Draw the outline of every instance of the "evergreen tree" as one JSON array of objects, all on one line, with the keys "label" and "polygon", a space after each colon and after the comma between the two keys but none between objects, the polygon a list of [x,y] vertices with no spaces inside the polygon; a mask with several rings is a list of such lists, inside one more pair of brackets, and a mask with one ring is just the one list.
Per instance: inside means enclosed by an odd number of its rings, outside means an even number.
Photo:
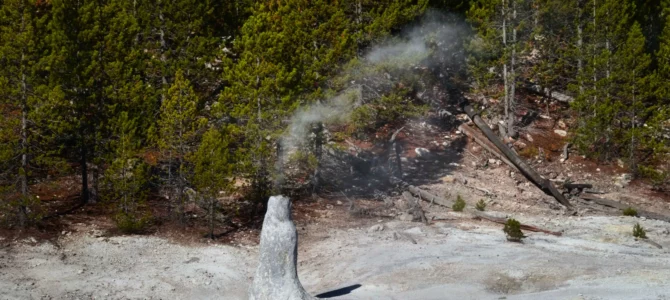
[{"label": "evergreen tree", "polygon": [[122,112],[117,119],[113,120],[114,125],[112,129],[113,136],[110,145],[113,150],[111,162],[105,173],[105,182],[107,187],[104,191],[105,198],[115,204],[118,209],[115,219],[120,229],[127,231],[139,231],[146,224],[147,218],[141,211],[140,206],[144,203],[147,194],[148,168],[141,159],[137,157],[141,143],[136,134],[137,130],[137,121],[129,118],[128,112]]},{"label": "evergreen tree", "polygon": [[8,203],[0,203],[0,207],[4,206],[15,216],[19,226],[24,227],[36,212],[38,200],[30,191],[32,172],[34,167],[33,158],[40,156],[36,143],[36,133],[33,122],[35,118],[36,102],[38,98],[37,94],[43,82],[39,76],[37,63],[40,53],[40,38],[38,9],[43,7],[28,0],[11,0],[2,2],[0,10],[0,154],[0,195],[4,191],[9,193],[1,198]]},{"label": "evergreen tree", "polygon": [[203,136],[202,140],[196,152],[192,155],[191,160],[194,166],[194,171],[193,182],[198,192],[200,205],[206,211],[209,227],[209,234],[210,238],[214,237],[214,228],[220,208],[220,204],[218,198],[220,194],[229,195],[233,190],[233,185],[234,155],[230,148],[231,144],[229,140],[230,136],[211,127]]},{"label": "evergreen tree", "polygon": [[162,104],[157,129],[158,139],[158,146],[163,156],[167,161],[167,178],[163,178],[164,184],[173,189],[168,195],[172,207],[176,208],[176,212],[182,222],[186,201],[184,190],[188,184],[191,172],[191,168],[186,159],[196,147],[198,129],[202,127],[204,119],[199,118],[197,112],[198,99],[189,81],[184,77],[183,72],[177,71],[175,81],[167,91],[167,97]]},{"label": "evergreen tree", "polygon": [[519,0],[481,0],[473,2],[467,14],[469,22],[476,26],[477,36],[469,46],[472,53],[470,60],[470,68],[472,76],[477,78],[478,86],[485,87],[493,80],[498,81],[494,76],[500,71],[503,83],[503,110],[505,118],[505,126],[500,128],[505,130],[507,136],[515,137],[517,133],[516,124],[516,94],[518,74],[523,73],[526,62],[520,59],[527,49],[525,47],[533,31],[533,27],[526,21],[533,12],[529,1]]},{"label": "evergreen tree", "polygon": [[637,151],[643,143],[641,139],[645,130],[644,123],[650,112],[656,109],[655,104],[647,108],[652,93],[650,84],[652,79],[650,70],[651,60],[651,55],[645,52],[645,38],[639,23],[635,22],[630,29],[626,42],[616,54],[615,58],[617,62],[614,68],[617,99],[615,107],[620,107],[620,112],[617,119],[619,132],[617,144],[625,151],[623,157],[627,156],[630,168],[635,170],[637,165]]},{"label": "evergreen tree", "polygon": [[56,0],[51,2],[51,11],[47,30],[48,55],[44,57],[45,68],[49,71],[49,84],[50,88],[48,100],[51,113],[57,115],[49,126],[63,145],[68,145],[67,154],[69,159],[74,159],[76,154],[80,167],[82,180],[81,203],[97,200],[98,181],[100,173],[99,169],[105,149],[106,125],[108,99],[105,90],[110,81],[105,69],[109,56],[105,43],[105,36],[109,30],[107,22],[113,12],[105,9],[107,2],[86,1]]}]

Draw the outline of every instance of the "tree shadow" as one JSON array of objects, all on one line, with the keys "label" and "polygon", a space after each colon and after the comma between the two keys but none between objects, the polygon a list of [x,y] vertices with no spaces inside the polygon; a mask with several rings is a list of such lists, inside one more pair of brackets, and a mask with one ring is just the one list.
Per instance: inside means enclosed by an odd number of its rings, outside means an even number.
[{"label": "tree shadow", "polygon": [[315,296],[317,298],[323,299],[328,298],[332,298],[341,296],[349,294],[354,290],[359,288],[363,285],[359,284],[355,284],[348,286],[344,287],[334,290],[322,293]]}]

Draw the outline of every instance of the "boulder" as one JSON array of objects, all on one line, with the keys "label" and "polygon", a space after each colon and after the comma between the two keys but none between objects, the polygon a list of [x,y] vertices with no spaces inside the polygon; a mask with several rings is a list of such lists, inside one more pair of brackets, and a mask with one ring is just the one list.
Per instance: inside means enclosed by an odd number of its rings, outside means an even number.
[{"label": "boulder", "polygon": [[276,299],[295,300],[308,300],[316,299],[306,292],[299,281],[297,273],[297,246],[298,240],[297,231],[291,217],[291,201],[285,196],[272,196],[268,203],[261,233],[259,257],[259,264],[252,284],[249,291],[249,300],[272,300]]}]

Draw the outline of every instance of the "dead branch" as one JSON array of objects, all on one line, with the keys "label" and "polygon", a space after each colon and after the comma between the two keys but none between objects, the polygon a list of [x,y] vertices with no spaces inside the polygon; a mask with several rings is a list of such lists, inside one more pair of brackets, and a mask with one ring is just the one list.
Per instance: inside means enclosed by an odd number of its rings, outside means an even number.
[{"label": "dead branch", "polygon": [[592,184],[581,184],[569,183],[565,183],[563,186],[564,188],[568,190],[577,189],[589,189],[593,187]]},{"label": "dead branch", "polygon": [[637,238],[636,240],[644,242],[653,246],[659,249],[660,249],[664,248],[659,244],[649,239],[645,238]]},{"label": "dead branch", "polygon": [[639,217],[644,217],[650,219],[659,220],[667,222],[670,222],[670,216],[663,215],[656,213],[638,209],[629,205],[616,201],[608,199],[596,197],[591,195],[580,195],[580,198],[597,204],[605,206],[614,208],[622,211],[628,208],[632,208],[636,210]]},{"label": "dead branch", "polygon": [[[495,223],[502,224],[504,224],[503,225],[507,223],[507,219],[503,218],[494,217],[481,212],[475,211],[474,212],[475,218],[479,218],[487,220]],[[556,232],[538,228],[538,227],[533,226],[525,224],[521,224],[521,229],[524,230],[535,232],[540,232],[553,235],[556,236],[562,236],[562,232]]]},{"label": "dead branch", "polygon": [[426,201],[450,208],[453,206],[453,202],[441,197],[439,197],[428,192],[411,185],[410,184],[407,188],[409,192],[423,200]]},{"label": "dead branch", "polygon": [[562,193],[560,193],[552,183],[552,182],[542,177],[536,172],[508,147],[494,134],[490,128],[469,105],[465,105],[464,110],[485,135],[515,166],[531,181],[548,194],[552,195],[560,203],[568,208],[572,208],[572,206]]},{"label": "dead branch", "polygon": [[408,202],[408,208],[406,212],[407,213],[413,216],[413,221],[418,221],[422,222],[427,225],[428,221],[422,208],[419,202],[420,200],[410,194],[410,193],[406,191],[401,194]]},{"label": "dead branch", "polygon": [[571,144],[570,143],[566,143],[563,148],[562,162],[563,162],[567,161],[569,157],[569,153],[568,148],[569,148]]},{"label": "dead branch", "polygon": [[402,127],[394,132],[391,137],[390,141],[391,143],[395,142],[395,140],[397,136],[405,127],[404,125],[403,127]]},{"label": "dead branch", "polygon": [[544,88],[536,84],[528,83],[520,86],[528,90],[538,94],[552,99],[560,102],[567,103],[571,103],[575,99],[568,95],[559,92],[553,91],[548,88]]},{"label": "dead branch", "polygon": [[401,232],[394,231],[394,233],[393,234],[395,239],[398,239],[398,236],[400,236],[408,240],[413,244],[417,244],[416,240],[413,238],[408,234]]}]

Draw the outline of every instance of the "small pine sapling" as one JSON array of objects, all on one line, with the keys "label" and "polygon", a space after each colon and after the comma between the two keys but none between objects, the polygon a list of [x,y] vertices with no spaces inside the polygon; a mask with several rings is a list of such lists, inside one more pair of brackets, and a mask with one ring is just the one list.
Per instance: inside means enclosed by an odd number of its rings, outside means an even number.
[{"label": "small pine sapling", "polygon": [[517,242],[521,242],[521,240],[525,237],[522,232],[520,226],[521,224],[516,220],[512,218],[511,218],[509,219],[508,219],[505,225],[503,231],[505,232],[508,241]]},{"label": "small pine sapling", "polygon": [[466,205],[466,203],[460,195],[459,196],[458,194],[457,199],[453,205],[452,206],[453,211],[460,212],[462,212]]},{"label": "small pine sapling", "polygon": [[623,215],[626,216],[630,216],[634,217],[638,216],[637,210],[631,207],[629,207],[623,210]]},{"label": "small pine sapling", "polygon": [[485,199],[480,199],[476,204],[475,208],[479,211],[484,211],[487,205],[486,204],[484,200]]},{"label": "small pine sapling", "polygon": [[638,223],[636,223],[633,228],[633,236],[637,238],[646,239],[646,232],[642,226]]}]

